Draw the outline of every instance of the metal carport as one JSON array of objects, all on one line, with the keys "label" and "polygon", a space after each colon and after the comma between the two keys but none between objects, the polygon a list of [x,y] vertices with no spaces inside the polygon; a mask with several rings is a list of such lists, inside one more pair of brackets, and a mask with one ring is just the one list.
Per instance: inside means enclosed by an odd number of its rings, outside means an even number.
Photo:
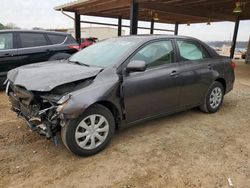
[{"label": "metal carport", "polygon": [[[240,20],[245,20],[250,19],[250,0],[174,0],[102,0],[79,0],[70,3],[55,7],[55,10],[61,11],[74,12],[75,16],[75,35],[77,40],[80,41],[80,23],[91,23],[118,26],[118,35],[121,35],[121,31],[122,27],[127,27],[122,25],[122,19],[130,19],[130,34],[137,34],[138,26],[138,20],[143,21],[150,21],[151,23],[150,33],[153,34],[154,28],[154,22],[175,24],[175,30],[165,30],[168,31],[173,31],[177,36],[178,32],[178,28],[179,24],[203,23],[208,22],[231,21],[235,22],[234,34],[233,35],[231,52],[230,57],[233,57],[235,48]],[[80,15],[99,16],[99,17],[118,18],[118,24],[111,24],[95,22],[88,22],[80,20]],[[232,12],[238,5],[241,11],[242,12],[236,14]]]}]

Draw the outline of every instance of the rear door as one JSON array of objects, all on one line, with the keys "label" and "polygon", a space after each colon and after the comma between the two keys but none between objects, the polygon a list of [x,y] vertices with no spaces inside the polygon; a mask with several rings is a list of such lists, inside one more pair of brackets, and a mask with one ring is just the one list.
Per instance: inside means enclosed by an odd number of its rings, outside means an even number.
[{"label": "rear door", "polygon": [[50,56],[49,43],[49,42],[44,33],[32,32],[18,32],[17,36],[18,42],[18,51],[17,51],[19,58],[19,66],[32,63],[47,61]]},{"label": "rear door", "polygon": [[176,44],[179,54],[179,60],[180,64],[179,75],[182,81],[182,85],[180,95],[180,103],[181,107],[190,107],[198,105],[202,102],[203,98],[212,82],[214,77],[213,66],[213,60],[203,46],[197,41],[186,39],[177,39]]},{"label": "rear door", "polygon": [[49,42],[53,45],[51,45],[49,50],[50,52],[50,57],[48,59],[55,55],[55,54],[60,53],[69,53],[70,51],[69,44],[64,44],[65,40],[66,42],[67,36],[68,35],[62,34],[58,34],[48,33],[46,34],[49,40]]},{"label": "rear door", "polygon": [[51,54],[52,56],[56,54],[72,54],[78,51],[79,49],[79,45],[75,40],[70,34],[60,33],[48,33],[46,34],[49,40],[52,45],[50,47]]},{"label": "rear door", "polygon": [[147,68],[145,72],[134,72],[124,75],[123,84],[124,101],[126,114],[127,123],[131,123],[141,119],[148,118],[166,113],[178,109],[179,105],[180,80],[178,76],[178,63],[175,62],[175,58],[174,47],[171,40],[165,40],[163,41],[158,41],[152,42],[146,45],[137,52],[129,61],[130,62],[134,60],[142,60],[146,62]]},{"label": "rear door", "polygon": [[1,32],[0,35],[0,85],[2,84],[3,80],[5,80],[8,71],[16,67],[17,65],[18,58],[16,56],[17,52],[16,47],[14,41],[15,41],[14,39],[15,37],[13,32]]}]

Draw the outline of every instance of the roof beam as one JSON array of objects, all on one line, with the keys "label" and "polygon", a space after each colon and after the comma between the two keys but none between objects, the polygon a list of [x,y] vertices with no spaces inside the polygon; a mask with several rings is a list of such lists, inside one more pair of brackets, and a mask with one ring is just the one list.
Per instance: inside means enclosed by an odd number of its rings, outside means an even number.
[{"label": "roof beam", "polygon": [[131,6],[130,5],[131,0],[124,0],[120,1],[104,1],[104,2],[100,4],[101,3],[97,4],[97,2],[95,5],[89,6],[85,6],[81,8],[77,9],[77,11],[82,13],[83,14],[87,14],[93,12],[109,11],[110,10],[122,8],[127,7]]},{"label": "roof beam", "polygon": [[[112,11],[110,10],[121,9],[127,8],[129,9],[131,4],[131,0],[104,0],[106,1],[97,2],[94,4],[87,6],[83,6],[82,8],[78,8],[77,11],[78,11],[84,14],[84,13],[87,14],[93,12]],[[137,0],[136,2],[140,3],[148,1],[146,0]]]},{"label": "roof beam", "polygon": [[231,15],[227,15],[216,12],[212,12],[207,10],[203,10],[196,8],[180,7],[174,6],[170,6],[163,3],[156,3],[150,2],[140,3],[140,7],[143,8],[151,10],[158,11],[166,12],[179,15],[199,17],[221,20],[233,21],[235,20],[235,16]]}]

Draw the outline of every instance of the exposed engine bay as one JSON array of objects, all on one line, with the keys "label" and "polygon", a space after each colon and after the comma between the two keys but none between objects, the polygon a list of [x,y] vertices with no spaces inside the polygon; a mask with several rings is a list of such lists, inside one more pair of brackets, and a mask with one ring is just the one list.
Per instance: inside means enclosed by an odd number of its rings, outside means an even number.
[{"label": "exposed engine bay", "polygon": [[52,138],[56,138],[56,133],[60,131],[61,127],[65,125],[66,120],[64,116],[60,112],[58,109],[62,103],[69,99],[64,96],[71,96],[66,94],[85,87],[91,83],[93,79],[89,78],[87,79],[78,81],[66,84],[56,87],[52,90],[50,92],[30,91],[27,90],[23,87],[15,85],[9,81],[8,81],[6,89],[6,93],[8,94],[10,101],[12,105],[12,110],[17,113],[18,116],[25,120],[27,124],[31,130],[37,132],[41,135],[45,135],[48,139]]}]

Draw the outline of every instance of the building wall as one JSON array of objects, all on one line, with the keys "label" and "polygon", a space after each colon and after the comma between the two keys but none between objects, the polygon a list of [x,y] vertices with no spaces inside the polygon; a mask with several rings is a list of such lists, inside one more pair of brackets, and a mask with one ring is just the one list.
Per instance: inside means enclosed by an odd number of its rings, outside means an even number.
[{"label": "building wall", "polygon": [[[99,40],[108,39],[106,38],[116,37],[118,34],[118,29],[107,27],[84,27],[86,28],[81,28],[81,38],[95,37],[99,39]],[[74,38],[75,37],[75,33],[74,29],[68,29],[67,32],[71,34]],[[122,35],[126,34],[125,33],[124,29],[123,31],[122,29]]]}]

